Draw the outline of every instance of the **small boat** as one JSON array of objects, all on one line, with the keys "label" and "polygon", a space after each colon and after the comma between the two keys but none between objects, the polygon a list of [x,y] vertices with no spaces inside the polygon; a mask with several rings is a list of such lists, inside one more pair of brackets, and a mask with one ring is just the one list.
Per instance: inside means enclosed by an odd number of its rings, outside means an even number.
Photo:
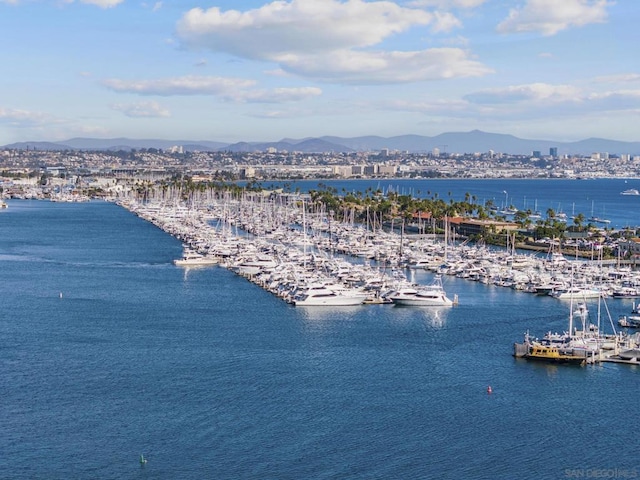
[{"label": "small boat", "polygon": [[640,195],[640,191],[638,189],[632,188],[630,189],[625,190],[619,193],[622,195],[624,195],[635,196]]},{"label": "small boat", "polygon": [[530,347],[528,353],[523,356],[528,360],[542,361],[552,363],[558,363],[582,365],[586,362],[586,357],[579,355],[565,353],[561,353],[558,347],[533,342]]},{"label": "small boat", "polygon": [[632,309],[629,315],[621,315],[618,320],[619,326],[627,328],[640,328],[640,304],[636,305],[634,301]]},{"label": "small boat", "polygon": [[595,223],[607,224],[610,223],[610,220],[601,218],[599,217],[593,216],[588,219],[588,222]]},{"label": "small boat", "polygon": [[621,315],[618,320],[618,325],[624,328],[640,328],[640,317],[635,318],[632,316]]}]

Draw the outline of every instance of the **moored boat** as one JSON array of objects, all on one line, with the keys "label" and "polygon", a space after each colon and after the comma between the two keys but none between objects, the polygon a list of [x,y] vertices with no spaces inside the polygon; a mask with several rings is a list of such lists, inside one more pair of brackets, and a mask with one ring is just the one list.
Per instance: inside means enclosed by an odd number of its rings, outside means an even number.
[{"label": "moored boat", "polygon": [[540,361],[552,363],[558,363],[582,365],[586,362],[586,357],[583,355],[561,353],[558,347],[533,342],[531,345],[528,352],[524,357],[528,360]]},{"label": "moored boat", "polygon": [[404,287],[388,296],[392,302],[397,305],[416,306],[452,306],[454,301],[448,298],[442,285],[441,275],[436,275],[432,284],[424,286],[414,287]]},{"label": "moored boat", "polygon": [[621,315],[618,320],[619,326],[627,328],[640,328],[640,304],[636,305],[634,301],[632,309],[629,315]]},{"label": "moored boat", "polygon": [[367,297],[363,295],[357,294],[352,295],[348,294],[339,293],[323,285],[310,286],[293,296],[292,303],[296,306],[353,306],[363,304]]},{"label": "moored boat", "polygon": [[566,288],[554,290],[549,295],[557,299],[565,299],[576,300],[592,298],[598,298],[604,295],[599,289],[587,287],[570,286]]}]

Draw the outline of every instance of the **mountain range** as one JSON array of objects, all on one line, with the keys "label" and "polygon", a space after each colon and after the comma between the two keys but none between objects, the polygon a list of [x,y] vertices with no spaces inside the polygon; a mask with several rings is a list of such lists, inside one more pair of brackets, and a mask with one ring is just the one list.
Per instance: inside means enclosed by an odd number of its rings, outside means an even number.
[{"label": "mountain range", "polygon": [[640,155],[640,142],[628,142],[599,138],[591,138],[574,142],[560,142],[548,140],[536,140],[519,138],[512,135],[491,133],[475,130],[467,132],[450,132],[434,136],[406,135],[389,137],[365,136],[348,138],[332,136],[298,139],[285,138],[276,142],[250,142],[228,143],[212,141],[142,139],[119,138],[109,139],[87,138],[74,138],[60,142],[22,142],[6,145],[2,148],[12,149],[117,151],[147,148],[168,149],[175,146],[181,146],[184,151],[209,151],[254,152],[276,149],[278,151],[294,151],[306,153],[353,152],[378,152],[385,149],[415,153],[431,152],[436,148],[442,153],[484,153],[490,151],[513,154],[530,155],[534,151],[539,151],[544,155],[549,154],[549,148],[557,148],[558,155],[570,154],[589,155],[595,152],[603,153]]}]

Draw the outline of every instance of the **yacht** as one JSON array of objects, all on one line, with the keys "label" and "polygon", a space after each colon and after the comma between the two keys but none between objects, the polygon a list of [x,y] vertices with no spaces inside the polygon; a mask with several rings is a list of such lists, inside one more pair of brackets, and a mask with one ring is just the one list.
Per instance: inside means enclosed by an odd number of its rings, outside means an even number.
[{"label": "yacht", "polygon": [[455,303],[448,298],[442,285],[441,276],[437,275],[431,285],[415,287],[411,286],[402,288],[390,295],[389,297],[392,302],[397,305],[418,306],[451,306]]},{"label": "yacht", "polygon": [[619,194],[624,195],[631,195],[635,196],[640,195],[640,191],[637,189],[632,188],[623,191]]},{"label": "yacht", "polygon": [[296,306],[350,306],[363,304],[366,298],[365,296],[359,295],[342,294],[330,289],[323,285],[312,286],[312,285],[296,294],[292,299],[292,303]]},{"label": "yacht", "polygon": [[215,265],[219,263],[218,258],[211,256],[206,256],[194,251],[189,250],[185,250],[182,257],[173,261],[176,266],[200,266]]},{"label": "yacht", "polygon": [[602,290],[587,287],[571,286],[571,287],[559,289],[552,291],[549,295],[557,299],[573,299],[577,300],[591,298],[600,298],[603,294]]},{"label": "yacht", "polygon": [[245,260],[233,266],[232,270],[241,275],[255,275],[264,270],[271,269],[277,266],[278,262],[271,257],[259,255],[255,258]]}]

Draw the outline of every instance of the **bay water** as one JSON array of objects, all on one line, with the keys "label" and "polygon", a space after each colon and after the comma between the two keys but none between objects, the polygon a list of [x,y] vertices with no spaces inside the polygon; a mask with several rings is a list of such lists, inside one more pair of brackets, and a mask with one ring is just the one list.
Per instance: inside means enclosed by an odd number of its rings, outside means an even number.
[{"label": "bay water", "polygon": [[[343,308],[296,308],[221,267],[186,269],[171,264],[182,252],[181,242],[111,202],[53,203],[42,201],[11,201],[0,216],[0,479],[500,479],[639,478],[637,402],[640,369],[635,366],[610,364],[582,367],[538,365],[512,358],[512,346],[529,328],[534,334],[567,329],[568,310],[566,302],[445,276],[444,285],[449,297],[458,294],[460,305],[446,309],[371,305]],[[614,318],[632,308],[629,301],[611,300],[608,304]],[[432,274],[418,270],[414,280],[429,284]]]}]

